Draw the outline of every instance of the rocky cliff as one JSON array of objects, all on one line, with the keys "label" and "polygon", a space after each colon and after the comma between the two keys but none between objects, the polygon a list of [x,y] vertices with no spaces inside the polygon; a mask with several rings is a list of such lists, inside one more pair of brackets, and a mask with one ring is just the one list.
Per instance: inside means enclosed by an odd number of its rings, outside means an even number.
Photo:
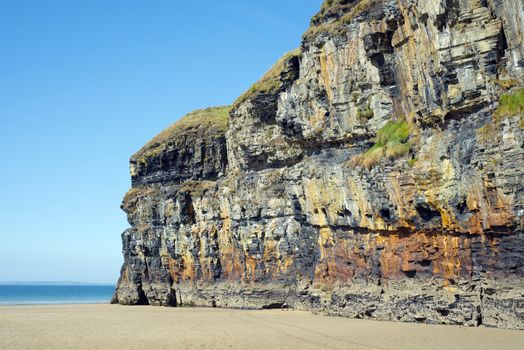
[{"label": "rocky cliff", "polygon": [[122,203],[131,227],[122,234],[124,261],[114,301],[123,304],[186,305],[249,308],[271,307],[286,301],[294,308],[350,317],[435,323],[524,328],[524,89],[524,1],[517,0],[326,0],[304,35],[300,49],[285,55],[273,68],[231,106],[193,112],[162,133],[131,158],[132,187]]}]

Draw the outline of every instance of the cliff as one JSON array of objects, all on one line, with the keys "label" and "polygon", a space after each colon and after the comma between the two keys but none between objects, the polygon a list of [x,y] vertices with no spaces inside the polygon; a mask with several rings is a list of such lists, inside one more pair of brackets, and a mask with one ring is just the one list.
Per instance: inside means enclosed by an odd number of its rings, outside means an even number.
[{"label": "cliff", "polygon": [[249,308],[270,307],[286,301],[294,308],[340,316],[433,323],[524,328],[524,89],[524,2],[511,0],[326,0],[303,37],[301,48],[288,54],[231,106],[193,112],[162,133],[131,158],[132,187],[122,205],[131,227],[122,234],[124,261],[114,300],[120,304],[185,305]]}]

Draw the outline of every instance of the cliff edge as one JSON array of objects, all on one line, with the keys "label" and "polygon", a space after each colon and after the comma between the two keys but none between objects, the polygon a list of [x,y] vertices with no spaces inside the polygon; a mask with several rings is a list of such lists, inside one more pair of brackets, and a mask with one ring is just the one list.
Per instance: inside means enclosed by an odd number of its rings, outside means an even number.
[{"label": "cliff edge", "polygon": [[147,144],[131,158],[132,189],[126,194],[122,205],[131,227],[122,234],[124,262],[113,301],[121,304],[186,305],[249,308],[273,307],[285,301],[294,308],[349,317],[524,329],[524,28],[524,2],[509,0],[326,0],[304,35],[300,49],[287,54],[231,106],[211,108],[190,113]]}]

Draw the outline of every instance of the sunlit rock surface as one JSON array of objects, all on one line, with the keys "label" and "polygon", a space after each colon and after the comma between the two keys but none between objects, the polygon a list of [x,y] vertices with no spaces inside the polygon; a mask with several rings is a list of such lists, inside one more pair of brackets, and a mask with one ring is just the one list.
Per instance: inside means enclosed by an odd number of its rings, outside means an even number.
[{"label": "sunlit rock surface", "polygon": [[326,1],[304,37],[300,49],[288,54],[232,106],[194,112],[155,138],[130,160],[133,186],[122,203],[131,226],[122,236],[125,259],[114,300],[120,304],[187,305],[250,308],[272,307],[286,301],[294,308],[350,317],[435,323],[524,328],[524,135],[523,130],[524,94],[520,89],[524,76],[524,2],[512,0],[334,0]]}]

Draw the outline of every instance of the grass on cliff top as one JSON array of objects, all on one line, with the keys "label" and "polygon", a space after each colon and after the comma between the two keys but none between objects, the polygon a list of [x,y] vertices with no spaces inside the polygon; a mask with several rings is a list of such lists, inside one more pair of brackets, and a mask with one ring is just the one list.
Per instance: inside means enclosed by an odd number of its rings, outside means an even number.
[{"label": "grass on cliff top", "polygon": [[327,17],[332,16],[336,16],[337,14],[345,12],[352,8],[353,6],[358,5],[359,0],[324,0],[321,6],[320,10],[312,19],[312,23],[317,23]]},{"label": "grass on cliff top", "polygon": [[321,20],[323,18],[331,15],[335,15],[339,12],[344,11],[350,8],[354,5],[351,0],[324,0],[321,6],[320,12],[315,15],[312,20],[315,21]]},{"label": "grass on cliff top", "polygon": [[[357,0],[353,2],[346,0],[325,0],[322,5],[320,12],[315,15],[312,20],[309,29],[304,33],[303,38],[306,39],[317,35],[321,33],[325,33],[336,32],[342,25],[350,23],[353,19],[380,1],[381,0]],[[344,13],[342,16],[335,20],[329,22],[319,23],[331,16],[336,16],[339,13]]]},{"label": "grass on cliff top", "polygon": [[139,187],[134,187],[129,190],[125,195],[122,203],[122,207],[124,211],[129,212],[133,207],[137,207],[135,201],[142,197],[154,196],[158,194],[158,187],[154,186],[137,186]]},{"label": "grass on cliff top", "polygon": [[377,131],[377,135],[374,139],[374,144],[367,152],[354,156],[351,161],[351,165],[364,167],[368,169],[379,163],[382,158],[386,157],[393,159],[404,156],[409,153],[411,149],[411,144],[407,141],[411,135],[411,128],[408,122],[403,118],[396,121],[388,121],[382,128]]},{"label": "grass on cliff top", "polygon": [[197,110],[189,113],[160,133],[147,143],[145,146],[131,157],[137,160],[151,157],[157,155],[170,143],[180,137],[189,133],[197,133],[210,135],[215,134],[220,134],[225,133],[229,117],[229,113],[231,110],[231,106],[222,106],[218,107],[212,107],[205,109]]},{"label": "grass on cliff top", "polygon": [[233,106],[237,107],[251,97],[258,93],[272,93],[276,91],[280,86],[280,76],[285,67],[285,64],[293,57],[300,57],[301,53],[300,49],[296,49],[287,53],[276,62],[264,75],[261,79],[254,84],[246,91],[234,102]]}]

